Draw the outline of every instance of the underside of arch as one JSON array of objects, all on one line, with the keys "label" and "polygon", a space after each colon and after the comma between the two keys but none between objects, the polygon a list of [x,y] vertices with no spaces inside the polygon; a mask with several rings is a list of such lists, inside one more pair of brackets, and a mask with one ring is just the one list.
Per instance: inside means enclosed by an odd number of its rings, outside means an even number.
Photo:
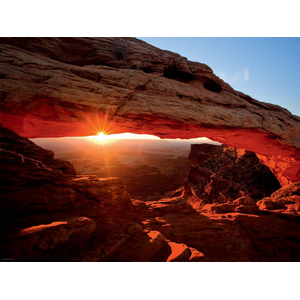
[{"label": "underside of arch", "polygon": [[88,136],[104,130],[108,134],[125,132],[151,134],[164,138],[195,138],[204,136],[227,145],[255,152],[261,161],[269,167],[283,186],[300,179],[300,118],[278,106],[258,101],[242,93],[236,91],[215,75],[209,67],[203,64],[189,61],[177,54],[159,49],[133,38],[1,38],[1,124],[26,138],[72,136]]}]

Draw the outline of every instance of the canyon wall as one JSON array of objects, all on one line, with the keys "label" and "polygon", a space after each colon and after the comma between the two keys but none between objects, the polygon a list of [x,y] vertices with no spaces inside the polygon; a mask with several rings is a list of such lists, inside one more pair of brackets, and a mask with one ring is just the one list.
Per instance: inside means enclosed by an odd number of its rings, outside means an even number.
[{"label": "canyon wall", "polygon": [[249,96],[235,90],[215,75],[207,65],[189,60],[169,51],[163,51],[137,39],[131,38],[1,38],[0,54],[1,64],[0,72],[1,84],[1,124],[26,138],[43,137],[76,136],[93,135],[103,131],[109,134],[126,132],[151,134],[164,138],[194,138],[204,136],[227,145],[255,152],[260,160],[269,167],[278,179],[282,186],[300,180],[300,118],[278,106],[257,101]]},{"label": "canyon wall", "polygon": [[187,175],[182,196],[188,200],[196,208],[202,207],[206,204],[232,202],[238,198],[243,197],[247,197],[257,201],[265,197],[267,197],[280,188],[280,185],[276,178],[265,165],[261,164],[256,155],[252,152],[222,145],[200,144],[192,144],[189,158],[194,164]]}]

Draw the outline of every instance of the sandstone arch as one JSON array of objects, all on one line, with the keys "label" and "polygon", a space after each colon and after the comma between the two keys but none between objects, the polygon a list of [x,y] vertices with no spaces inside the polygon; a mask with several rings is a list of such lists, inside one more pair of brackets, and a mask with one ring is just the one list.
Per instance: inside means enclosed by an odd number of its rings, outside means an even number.
[{"label": "sandstone arch", "polygon": [[236,91],[215,75],[209,67],[203,64],[189,61],[177,54],[159,49],[133,38],[1,38],[1,124],[26,137],[87,136],[103,129],[109,133],[131,132],[136,133],[147,133],[166,138],[191,138],[204,136],[231,146],[241,148],[255,152],[262,162],[266,164],[277,177],[282,185],[300,180],[300,118],[278,106],[260,102],[240,92]]}]

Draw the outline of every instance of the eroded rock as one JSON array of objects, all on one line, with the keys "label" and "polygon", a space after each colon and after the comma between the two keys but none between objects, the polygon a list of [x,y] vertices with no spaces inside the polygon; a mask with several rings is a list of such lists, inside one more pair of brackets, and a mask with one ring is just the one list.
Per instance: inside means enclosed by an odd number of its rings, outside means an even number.
[{"label": "eroded rock", "polygon": [[49,224],[42,224],[21,229],[16,235],[12,236],[13,235],[2,236],[1,251],[2,249],[2,258],[5,257],[15,261],[39,261],[72,260],[72,256],[77,252],[84,251],[86,244],[95,228],[95,222],[88,218],[84,217],[79,217],[53,222]]},{"label": "eroded rock", "polygon": [[[153,205],[152,210],[161,215],[144,219],[145,232],[137,222],[124,223],[132,218],[131,210],[141,212],[141,219],[147,212],[147,206],[131,200],[122,182],[115,178],[102,180],[94,176],[77,175],[71,163],[53,159],[53,152],[39,148],[23,137],[85,136],[95,134],[101,130],[111,133],[129,132],[154,134],[161,137],[178,138],[207,137],[228,145],[255,152],[260,161],[267,165],[283,186],[300,180],[300,121],[298,117],[275,105],[260,102],[233,89],[215,75],[208,66],[188,60],[175,53],[158,49],[136,39],[128,38],[1,38],[1,93],[1,123],[22,136],[13,135],[9,130],[1,128],[1,247],[5,254],[18,260],[72,260],[99,261],[117,260],[128,261],[166,261],[172,252],[166,238],[174,243],[186,245],[177,257],[186,258],[191,250],[190,260],[203,258],[202,251],[211,261],[299,261],[299,217],[266,212],[270,215],[253,215],[253,202],[244,199],[232,204],[219,204],[218,208],[228,213],[212,214],[208,213],[200,214],[189,210],[186,214],[180,213],[182,202],[164,200]],[[262,210],[299,211],[298,190],[297,184],[274,194],[258,204]],[[231,186],[228,179],[213,175],[214,171],[201,168],[201,176],[195,172],[193,176],[210,180],[203,190],[214,198],[220,189],[229,188],[239,190],[238,186]],[[193,187],[188,186],[186,192],[198,197]],[[228,162],[235,157],[228,151]],[[207,160],[204,154],[200,160]]]},{"label": "eroded rock", "polygon": [[[266,166],[262,164],[254,153],[242,149],[238,149],[222,145],[223,146],[204,144],[195,144],[191,146],[189,158],[196,164],[191,167],[186,179],[182,196],[195,208],[201,208],[204,204],[233,202],[237,197],[245,201],[249,198],[253,199],[257,201],[265,197],[269,196],[280,187],[279,182]],[[221,209],[221,205],[217,206]]]},{"label": "eroded rock", "polygon": [[221,203],[207,204],[203,206],[202,211],[206,212],[210,212],[220,214],[236,212],[248,214],[258,214],[259,210],[254,200],[248,197],[241,197],[230,203]]},{"label": "eroded rock", "polygon": [[[299,241],[299,216],[286,214],[287,210],[253,213],[254,200],[245,196],[237,199],[231,203],[220,203],[211,205],[225,207],[225,212],[215,213],[208,211],[195,211],[185,198],[178,197],[168,198],[146,204],[139,200],[131,200],[122,182],[116,178],[101,179],[95,176],[68,174],[50,166],[43,157],[48,155],[47,151],[27,143],[25,138],[22,144],[26,151],[20,146],[17,151],[13,146],[14,134],[9,150],[2,149],[1,160],[1,251],[2,259],[13,259],[19,261],[165,261],[170,260],[181,261],[299,261],[300,246]],[[299,182],[275,192],[268,198],[280,201],[293,201],[294,206],[299,193]],[[180,251],[172,251],[170,243],[177,245]],[[228,207],[236,209],[232,212],[228,213]],[[25,153],[31,153],[30,159]],[[10,132],[6,129],[5,134]]]},{"label": "eroded rock", "polygon": [[280,189],[273,193],[270,197],[266,197],[261,200],[257,202],[257,204],[260,210],[278,211],[294,215],[300,215],[300,182],[295,182]]},{"label": "eroded rock", "polygon": [[118,133],[125,132],[154,134],[163,138],[192,138],[204,136],[228,145],[257,153],[260,160],[270,168],[283,186],[300,180],[300,119],[279,106],[257,101],[249,96],[236,91],[215,75],[209,67],[201,63],[192,62],[175,53],[161,50],[135,38],[1,38],[1,123],[24,137],[88,136],[104,130],[108,133]]}]

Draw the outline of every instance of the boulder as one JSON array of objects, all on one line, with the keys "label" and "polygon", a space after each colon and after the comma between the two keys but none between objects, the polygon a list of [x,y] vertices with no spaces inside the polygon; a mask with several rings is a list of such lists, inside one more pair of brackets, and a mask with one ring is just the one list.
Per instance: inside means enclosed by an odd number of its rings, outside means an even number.
[{"label": "boulder", "polygon": [[89,218],[83,217],[78,217],[65,220],[57,221],[47,224],[42,224],[21,229],[15,236],[8,235],[3,237],[1,248],[2,252],[2,257],[6,257],[15,261],[53,261],[72,260],[72,256],[76,255],[79,251],[84,251],[85,244],[90,238],[95,227],[95,222]]},{"label": "boulder", "polygon": [[184,187],[183,195],[194,208],[201,208],[203,205],[211,203],[221,203],[232,202],[236,199],[242,197],[251,198],[256,201],[269,196],[278,189],[280,188],[280,184],[276,178],[268,168],[260,162],[255,153],[250,152],[243,149],[239,149],[222,145],[200,144],[192,144],[189,156],[190,160],[195,163],[191,168],[187,176]]},{"label": "boulder", "polygon": [[191,262],[207,262],[209,261],[207,257],[201,252],[200,252],[196,249],[194,248],[190,248],[191,252],[191,253],[190,257],[188,261]]},{"label": "boulder", "polygon": [[234,205],[238,205],[237,206],[235,209],[236,212],[244,213],[249,214],[257,214],[259,211],[255,201],[251,198],[247,197],[241,197],[232,202]]},{"label": "boulder", "polygon": [[221,203],[207,204],[203,206],[202,210],[207,212],[211,212],[219,214],[229,213],[236,212],[248,214],[257,214],[259,211],[257,206],[254,200],[248,197],[241,197],[232,202],[231,204],[230,202],[226,203]]},{"label": "boulder", "polygon": [[161,261],[166,261],[169,256],[171,252],[170,247],[164,237],[160,232],[156,231],[151,231],[147,233],[143,232],[135,235],[126,241],[126,243],[122,244],[114,256],[113,261],[122,262],[138,262]]},{"label": "boulder", "polygon": [[257,202],[258,207],[260,210],[273,211],[278,211],[289,214],[296,215],[300,215],[300,182],[295,182],[280,189],[273,193],[270,197],[266,197]]},{"label": "boulder", "polygon": [[167,262],[188,262],[191,255],[191,251],[189,247],[184,244],[180,244],[172,242],[169,242],[169,246],[171,247],[171,255],[168,257]]}]

